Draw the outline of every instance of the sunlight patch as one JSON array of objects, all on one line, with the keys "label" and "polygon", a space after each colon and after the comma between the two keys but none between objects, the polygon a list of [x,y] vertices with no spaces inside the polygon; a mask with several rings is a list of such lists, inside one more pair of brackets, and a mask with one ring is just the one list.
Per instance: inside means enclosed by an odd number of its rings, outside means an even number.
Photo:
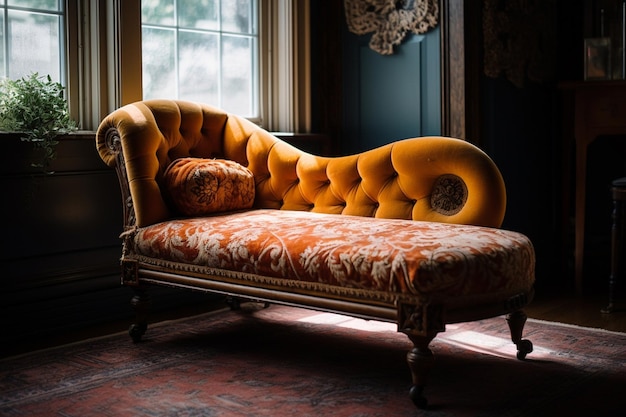
[{"label": "sunlight patch", "polygon": [[[487,335],[476,331],[455,331],[462,327],[460,324],[447,324],[446,327],[447,332],[440,332],[434,340],[457,346],[461,348],[509,359],[516,354],[516,347],[510,339]],[[303,322],[317,324],[322,324],[371,332],[397,332],[397,324],[393,323],[374,320],[368,320],[332,313],[321,313],[305,317],[297,320]],[[528,359],[535,359],[544,358],[552,355],[556,352],[550,349],[534,346],[533,352],[529,354]]]},{"label": "sunlight patch", "polygon": [[[471,350],[493,355],[510,358],[512,353],[516,352],[515,344],[509,339],[486,335],[475,331],[462,331],[454,334],[448,334],[442,333],[439,340]],[[534,358],[543,357],[551,355],[555,351],[535,346],[534,345],[533,352],[529,354],[529,359]]]},{"label": "sunlight patch", "polygon": [[359,319],[333,313],[322,313],[299,319],[299,321],[309,323],[334,325],[340,327],[373,332],[391,331],[396,332],[397,330],[397,324],[372,320]]}]

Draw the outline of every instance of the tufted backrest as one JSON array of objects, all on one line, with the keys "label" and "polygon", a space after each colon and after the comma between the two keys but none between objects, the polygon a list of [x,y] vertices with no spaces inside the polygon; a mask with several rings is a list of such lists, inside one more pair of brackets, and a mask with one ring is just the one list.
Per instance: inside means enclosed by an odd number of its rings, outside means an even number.
[{"label": "tufted backrest", "polygon": [[103,160],[112,168],[124,164],[123,171],[118,170],[122,187],[127,187],[134,207],[134,221],[141,227],[165,220],[174,215],[160,189],[163,173],[172,161],[182,157],[221,158],[233,160],[251,170],[254,175],[256,187],[255,207],[389,218],[407,219],[499,227],[503,221],[506,203],[505,187],[501,174],[491,159],[477,147],[463,140],[443,137],[427,137],[406,139],[355,155],[335,157],[321,157],[304,152],[282,141],[246,119],[204,104],[171,100],[148,100],[127,105],[113,112],[102,121],[97,133],[97,148]]}]

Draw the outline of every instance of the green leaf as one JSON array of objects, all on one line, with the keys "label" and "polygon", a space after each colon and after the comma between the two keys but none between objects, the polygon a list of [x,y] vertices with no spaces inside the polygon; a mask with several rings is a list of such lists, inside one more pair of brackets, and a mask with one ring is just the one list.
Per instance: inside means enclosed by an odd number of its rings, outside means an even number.
[{"label": "green leaf", "polygon": [[77,124],[71,119],[66,99],[64,95],[65,88],[59,83],[53,81],[50,75],[41,76],[36,72],[16,80],[4,79],[0,81],[0,130],[23,132],[22,140],[30,142],[37,148],[42,149],[42,160],[33,162],[33,166],[37,166],[46,169],[55,156],[55,146],[59,143],[55,139],[58,135],[68,133],[77,129]]}]

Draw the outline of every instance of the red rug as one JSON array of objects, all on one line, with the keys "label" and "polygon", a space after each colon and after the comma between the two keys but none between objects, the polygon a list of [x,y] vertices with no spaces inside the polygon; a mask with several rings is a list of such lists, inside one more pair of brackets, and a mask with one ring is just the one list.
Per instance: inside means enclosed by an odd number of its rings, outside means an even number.
[{"label": "red rug", "polygon": [[626,334],[531,320],[526,324],[525,337],[533,341],[535,348],[526,361],[517,361],[504,318],[449,326],[431,345],[437,360],[426,395],[430,404],[429,410],[416,410],[408,396],[410,377],[405,356],[411,345],[405,335],[396,332],[393,325],[301,309],[273,306],[267,309],[237,312],[227,310],[150,326],[143,343],[133,344],[127,334],[120,334],[0,360],[0,416],[62,416],[67,417],[116,416],[175,416],[179,417],[224,416],[386,416],[622,416],[626,406]]}]

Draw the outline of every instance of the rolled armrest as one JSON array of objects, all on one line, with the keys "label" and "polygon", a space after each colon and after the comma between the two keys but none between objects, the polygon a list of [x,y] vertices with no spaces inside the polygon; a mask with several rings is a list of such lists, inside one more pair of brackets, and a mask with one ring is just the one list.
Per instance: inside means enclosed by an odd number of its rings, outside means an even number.
[{"label": "rolled armrest", "polygon": [[163,173],[172,161],[184,157],[229,159],[247,167],[253,173],[255,181],[255,208],[269,208],[389,218],[396,218],[499,227],[503,221],[506,205],[506,192],[502,176],[493,161],[479,148],[463,140],[437,136],[406,139],[358,154],[331,158],[313,155],[297,149],[243,118],[203,104],[172,100],[148,100],[127,105],[113,112],[102,121],[97,133],[97,148],[103,160],[118,170],[123,194],[126,188],[129,201],[124,202],[133,212],[126,216],[126,226],[145,226],[166,220],[173,216],[173,209],[167,203],[161,189]]}]

